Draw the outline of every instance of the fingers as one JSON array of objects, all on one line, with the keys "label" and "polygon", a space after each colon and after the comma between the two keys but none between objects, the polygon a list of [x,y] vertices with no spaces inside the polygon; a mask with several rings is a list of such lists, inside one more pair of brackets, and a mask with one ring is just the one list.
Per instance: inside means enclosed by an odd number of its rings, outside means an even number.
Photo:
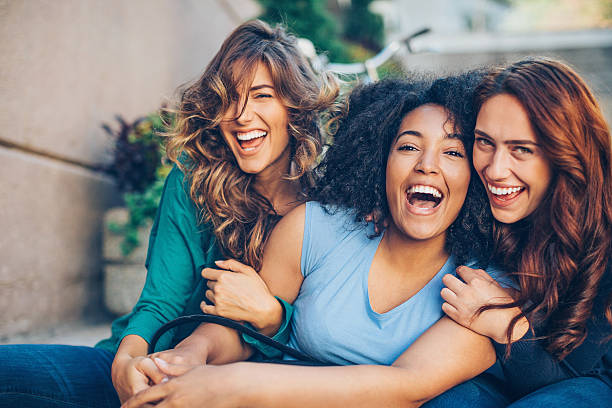
[{"label": "fingers", "polygon": [[442,298],[447,302],[455,307],[456,307],[457,301],[457,296],[453,291],[446,287],[442,289],[440,293]]},{"label": "fingers", "polygon": [[215,303],[215,296],[213,291],[209,289],[210,290],[206,290],[205,295],[205,296],[210,302]]},{"label": "fingers", "polygon": [[217,313],[216,306],[214,305],[210,305],[205,302],[201,302],[200,307],[203,313],[214,315],[220,315]]},{"label": "fingers", "polygon": [[165,375],[174,377],[182,375],[194,367],[193,365],[177,364],[171,364],[160,358],[155,358],[154,362],[158,369]]},{"label": "fingers", "polygon": [[224,273],[226,273],[226,271],[212,268],[204,268],[201,273],[202,277],[208,280],[212,280],[214,281],[218,280],[219,276],[220,276]]},{"label": "fingers", "polygon": [[495,281],[484,270],[480,269],[475,269],[465,266],[460,266],[455,269],[457,273],[468,285],[473,279],[477,278],[482,279],[487,282]]},{"label": "fingers", "polygon": [[442,308],[443,312],[449,316],[452,319],[461,324],[458,320],[459,314],[457,309],[452,305],[446,302],[442,304]]},{"label": "fingers", "polygon": [[466,284],[456,277],[450,274],[447,274],[443,276],[442,280],[445,286],[456,294],[458,294],[462,292],[467,286]]},{"label": "fingers", "polygon": [[206,283],[207,287],[214,292],[215,288],[216,285],[217,287],[217,281],[212,280],[208,280]]},{"label": "fingers", "polygon": [[164,384],[159,385],[155,386],[142,391],[135,395],[123,404],[120,408],[130,408],[145,407],[150,406],[149,403],[153,403],[161,400],[167,397],[170,391],[170,389],[165,382]]},{"label": "fingers", "polygon": [[251,275],[258,273],[251,267],[233,259],[228,260],[221,260],[215,261],[215,264],[221,268],[232,271]]},{"label": "fingers", "polygon": [[145,358],[140,361],[137,365],[137,369],[149,378],[151,382],[155,384],[159,384],[165,378],[165,374],[160,371],[153,361],[149,358]]}]

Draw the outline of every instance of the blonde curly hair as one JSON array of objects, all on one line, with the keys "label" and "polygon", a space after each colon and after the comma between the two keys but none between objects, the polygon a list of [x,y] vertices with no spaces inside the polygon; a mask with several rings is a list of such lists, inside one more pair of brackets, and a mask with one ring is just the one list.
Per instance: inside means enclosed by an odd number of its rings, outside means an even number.
[{"label": "blonde curly hair", "polygon": [[229,35],[202,75],[197,81],[182,88],[177,108],[173,110],[176,120],[168,134],[167,153],[169,158],[178,165],[188,178],[190,185],[190,196],[200,210],[201,222],[212,223],[218,243],[226,256],[237,259],[257,269],[261,266],[263,247],[272,228],[280,218],[270,201],[254,188],[255,175],[242,172],[218,128],[222,117],[250,86],[257,66],[262,62],[269,69],[275,91],[288,111],[288,131],[290,138],[290,150],[293,172],[284,176],[289,180],[299,180],[303,190],[312,185],[312,169],[324,145],[324,134],[321,127],[322,113],[335,104],[339,89],[336,81],[331,74],[316,75],[297,47],[297,40],[280,26],[272,28],[262,21],[254,20],[242,24]]}]

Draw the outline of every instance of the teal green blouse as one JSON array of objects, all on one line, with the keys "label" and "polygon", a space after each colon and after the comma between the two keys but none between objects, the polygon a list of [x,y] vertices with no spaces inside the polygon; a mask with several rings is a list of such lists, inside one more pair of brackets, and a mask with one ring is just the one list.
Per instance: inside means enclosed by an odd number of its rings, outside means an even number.
[{"label": "teal green blouse", "polygon": [[[146,262],[147,273],[146,282],[140,297],[132,312],[115,320],[112,324],[110,338],[101,341],[95,346],[115,353],[123,337],[134,333],[149,342],[157,329],[167,322],[183,315],[200,313],[200,303],[204,300],[205,280],[200,276],[203,267],[214,267],[214,260],[223,259],[210,226],[206,224],[198,223],[198,212],[188,193],[189,185],[184,179],[183,173],[176,167],[171,170],[166,180],[160,203],[150,236]],[[179,328],[179,332],[164,336],[159,340],[158,349],[164,350],[173,346],[193,330],[194,326]]]},{"label": "teal green blouse", "polygon": [[[214,261],[224,258],[218,246],[210,225],[198,223],[199,214],[189,195],[189,183],[185,180],[182,172],[175,166],[167,177],[157,213],[150,235],[146,262],[147,274],[146,281],[140,297],[132,312],[115,320],[111,327],[111,337],[99,342],[94,346],[115,353],[122,339],[126,336],[132,334],[138,335],[149,343],[157,329],[169,321],[184,315],[201,313],[199,304],[205,299],[206,281],[201,276],[201,270],[206,267],[215,267]],[[192,332],[197,324],[181,326],[165,335],[158,341],[156,349],[161,350],[173,347]],[[274,339],[283,342],[288,340],[290,319],[292,306],[281,300],[285,313],[283,324]],[[246,336],[244,340],[270,357],[278,354],[272,349]]]}]

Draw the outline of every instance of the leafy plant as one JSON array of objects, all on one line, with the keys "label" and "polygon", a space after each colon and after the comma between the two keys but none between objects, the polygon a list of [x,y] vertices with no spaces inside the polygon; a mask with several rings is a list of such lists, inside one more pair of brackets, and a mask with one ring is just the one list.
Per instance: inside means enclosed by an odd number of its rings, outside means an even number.
[{"label": "leafy plant", "polygon": [[383,19],[380,15],[372,13],[369,9],[370,4],[373,0],[352,0],[350,7],[347,8],[345,15],[344,36],[347,40],[357,43],[374,52],[378,52],[382,48],[384,41],[384,26]]},{"label": "leafy plant", "polygon": [[265,12],[259,18],[271,24],[280,23],[284,24],[297,36],[306,38],[313,42],[318,52],[327,52],[330,59],[337,62],[347,62],[350,58],[345,49],[344,44],[340,41],[338,27],[332,15],[325,7],[326,0],[258,0]]},{"label": "leafy plant", "polygon": [[103,129],[116,140],[113,152],[114,156],[113,161],[107,170],[115,177],[119,189],[123,194],[123,198],[128,211],[128,221],[124,224],[111,223],[108,227],[112,232],[122,235],[121,250],[125,257],[141,244],[138,235],[138,229],[154,219],[161,197],[164,181],[172,166],[166,161],[162,134],[165,130],[167,124],[172,122],[172,117],[157,112],[129,123],[120,116],[116,117],[119,126],[116,130],[106,124],[102,125]]}]

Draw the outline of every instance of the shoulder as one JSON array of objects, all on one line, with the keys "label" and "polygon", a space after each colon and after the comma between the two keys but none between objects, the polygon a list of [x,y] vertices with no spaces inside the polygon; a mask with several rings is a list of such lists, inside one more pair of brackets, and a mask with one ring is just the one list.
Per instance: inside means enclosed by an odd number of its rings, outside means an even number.
[{"label": "shoulder", "polygon": [[337,231],[343,233],[360,229],[367,224],[357,222],[354,212],[347,208],[336,206],[328,206],[315,201],[310,201],[305,204],[305,221],[307,226],[312,226],[323,231]]},{"label": "shoulder", "polygon": [[188,195],[189,188],[190,186],[189,179],[181,169],[175,164],[172,168],[168,174],[165,181],[167,189],[171,189],[174,191],[178,191],[182,190],[184,194]]},{"label": "shoulder", "polygon": [[196,205],[191,198],[190,193],[191,185],[190,178],[176,165],[174,165],[165,179],[164,188],[161,199],[160,207],[170,207],[169,210],[176,209],[189,211],[190,213],[195,212]]}]

